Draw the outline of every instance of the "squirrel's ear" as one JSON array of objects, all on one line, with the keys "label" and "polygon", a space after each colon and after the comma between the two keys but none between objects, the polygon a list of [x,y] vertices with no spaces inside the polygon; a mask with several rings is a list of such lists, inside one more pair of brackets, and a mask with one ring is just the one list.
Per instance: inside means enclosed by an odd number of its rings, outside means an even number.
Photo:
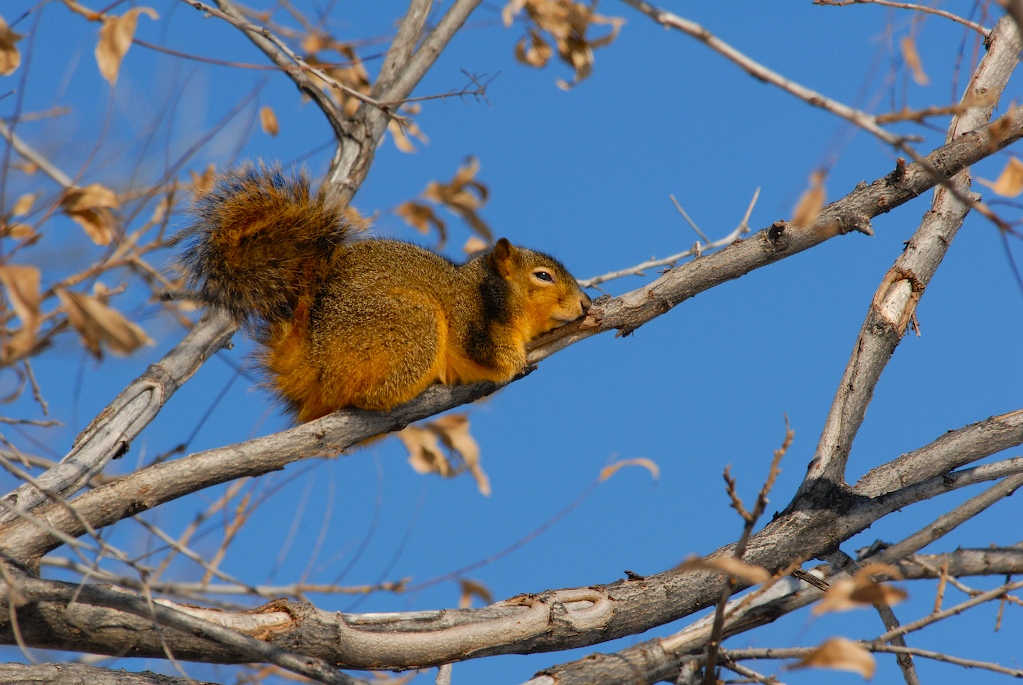
[{"label": "squirrel's ear", "polygon": [[515,259],[516,250],[507,239],[502,237],[497,242],[488,256],[488,264],[501,278],[508,279],[513,272],[513,263]]}]

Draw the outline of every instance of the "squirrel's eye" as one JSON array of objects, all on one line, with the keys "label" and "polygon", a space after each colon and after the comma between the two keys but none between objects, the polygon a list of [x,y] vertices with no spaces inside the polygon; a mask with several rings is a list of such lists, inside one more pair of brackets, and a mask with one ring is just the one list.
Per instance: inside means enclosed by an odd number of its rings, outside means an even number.
[{"label": "squirrel's eye", "polygon": [[548,272],[544,270],[537,270],[532,273],[537,279],[551,283],[554,283],[555,281],[554,277]]}]

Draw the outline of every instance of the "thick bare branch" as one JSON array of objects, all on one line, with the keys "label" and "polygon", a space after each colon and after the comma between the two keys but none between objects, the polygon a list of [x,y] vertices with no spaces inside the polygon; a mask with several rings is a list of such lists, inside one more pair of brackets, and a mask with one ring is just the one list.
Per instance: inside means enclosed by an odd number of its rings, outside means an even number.
[{"label": "thick bare branch", "polygon": [[[830,485],[845,482],[845,468],[856,435],[861,425],[878,380],[915,315],[916,306],[972,205],[961,201],[969,196],[971,176],[964,170],[953,175],[936,191],[931,207],[903,253],[885,276],[874,297],[853,348],[853,352],[840,382],[813,460],[799,493],[806,493],[822,481]],[[1019,59],[1021,44],[1014,24],[1007,16],[992,30],[990,48],[979,66],[963,99],[974,99],[979,94],[1000,95]],[[949,126],[948,141],[955,140],[964,131],[974,130],[984,124],[992,111],[993,103],[985,107],[973,108],[954,118]]]},{"label": "thick bare branch", "polygon": [[0,685],[23,685],[30,683],[37,685],[79,685],[83,683],[103,683],[107,685],[215,685],[204,681],[198,681],[191,678],[166,676],[147,671],[141,672],[132,672],[104,668],[75,663],[43,664],[28,664],[7,663],[0,665]]},{"label": "thick bare branch", "polygon": [[[60,635],[48,632],[49,624],[44,620],[33,620],[35,616],[30,617],[30,608],[38,609],[45,603],[57,603],[65,617],[76,610],[75,604],[87,609],[96,608],[113,609],[142,619],[137,630],[149,632],[160,646],[160,656],[166,656],[166,629],[174,629],[183,633],[186,639],[199,641],[203,654],[214,650],[243,656],[244,660],[277,664],[283,668],[324,683],[335,685],[356,685],[360,682],[338,671],[318,658],[295,652],[250,636],[244,631],[226,627],[206,620],[207,610],[168,607],[132,593],[113,590],[94,585],[77,585],[28,577],[7,566],[5,573],[3,612],[5,629],[13,629],[13,620],[17,620],[20,634],[27,640],[36,635],[54,648],[62,648],[65,643],[57,639]],[[135,640],[118,634],[116,650],[108,653],[131,654]],[[13,618],[10,606],[15,597],[27,605],[19,607],[17,618]],[[97,634],[89,637],[97,640]]]},{"label": "thick bare branch", "polygon": [[853,490],[863,496],[872,497],[945,473],[1019,444],[1023,441],[1023,409],[1005,414],[992,417],[966,427],[945,433],[925,447],[903,455],[896,459],[872,470],[861,478]]},{"label": "thick bare branch", "polygon": [[[408,616],[346,616],[340,625],[335,614],[296,604],[278,602],[255,613],[275,625],[269,637],[277,644],[327,645],[317,657],[356,668],[403,668],[442,663],[468,656],[558,650],[635,634],[709,606],[720,593],[720,576],[707,573],[682,573],[673,570],[639,579],[632,579],[601,586],[553,591],[515,598],[478,611],[419,612]],[[775,570],[789,565],[794,558],[821,555],[896,509],[949,490],[937,482],[909,486],[902,491],[872,499],[853,499],[846,515],[833,508],[815,511],[795,510],[779,517],[751,539],[745,560]],[[1009,494],[1023,482],[1018,472],[956,509],[951,520],[942,519],[925,528],[940,535]],[[187,477],[191,470],[222,459],[234,462],[238,454],[219,449],[160,466],[178,465],[173,472],[159,470],[166,477],[145,479],[145,488],[161,489],[161,483]],[[131,476],[83,495],[76,502],[86,501],[89,513],[97,516],[112,499],[102,492],[137,477]],[[45,541],[45,535],[32,539],[33,524],[20,521],[10,525],[0,539]],[[221,625],[236,626],[236,614],[213,612],[204,617]],[[670,662],[684,652],[659,648]],[[200,649],[196,658],[224,659],[223,651],[202,658]],[[913,536],[914,544],[902,550],[907,555],[915,551],[919,540]],[[715,556],[734,554],[732,546],[716,551]],[[119,621],[106,615],[101,625],[115,625]],[[147,491],[130,493],[144,503]],[[42,634],[58,634],[51,624]],[[58,517],[63,510],[41,511]],[[63,617],[60,610],[45,615]],[[90,644],[86,651],[97,651],[98,647]],[[189,649],[187,645],[174,645],[179,650]],[[329,635],[313,640],[325,630]],[[161,648],[155,640],[150,648]]]},{"label": "thick bare branch", "polygon": [[[433,29],[410,55],[411,41],[421,30],[428,8],[419,2],[412,3],[393,46],[399,51],[384,64],[388,69],[383,74],[385,80],[372,90],[372,94],[378,101],[391,102],[400,101],[408,97],[454,35],[481,0],[456,0]],[[346,138],[342,139],[321,190],[327,196],[345,203],[350,202],[368,174],[378,144],[386,129],[388,116],[386,112],[362,103],[354,118],[357,123]]]}]

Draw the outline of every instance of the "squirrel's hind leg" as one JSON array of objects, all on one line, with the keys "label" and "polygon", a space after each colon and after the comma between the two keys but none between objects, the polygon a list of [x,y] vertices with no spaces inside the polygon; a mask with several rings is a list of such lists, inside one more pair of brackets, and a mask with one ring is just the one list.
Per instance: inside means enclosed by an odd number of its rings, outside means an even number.
[{"label": "squirrel's hind leg", "polygon": [[318,347],[315,357],[320,360],[320,385],[324,400],[333,407],[330,411],[347,406],[376,410],[387,410],[412,399],[438,380],[438,350],[443,349],[447,335],[445,320],[439,316],[439,305],[426,294],[416,291],[403,291],[375,298],[370,308],[365,301],[357,303],[337,301],[326,303],[322,315],[333,319],[331,325],[313,327],[319,333],[314,342]]}]

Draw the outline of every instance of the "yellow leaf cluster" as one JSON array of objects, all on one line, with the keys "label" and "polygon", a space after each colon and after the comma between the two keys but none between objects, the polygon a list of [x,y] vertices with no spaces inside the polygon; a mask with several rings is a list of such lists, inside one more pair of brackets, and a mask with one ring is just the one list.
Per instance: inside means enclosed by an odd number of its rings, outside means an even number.
[{"label": "yellow leaf cluster", "polygon": [[[489,480],[480,464],[480,452],[478,444],[469,432],[469,420],[464,414],[450,414],[421,425],[408,426],[397,434],[409,452],[409,462],[413,469],[422,474],[435,473],[443,477],[453,477],[466,470],[470,472],[481,494],[488,497],[491,492]],[[452,464],[452,458],[458,460],[461,464]]]},{"label": "yellow leaf cluster", "polygon": [[24,37],[23,36],[11,30],[3,18],[0,16],[0,76],[6,76],[11,74],[20,66],[21,60],[21,56],[15,44]]},{"label": "yellow leaf cluster", "polygon": [[[599,15],[594,11],[595,3],[587,4],[570,0],[512,0],[503,8],[502,15],[505,26],[511,26],[515,17],[524,11],[528,21],[527,34],[516,44],[515,55],[519,62],[538,68],[545,67],[554,51],[548,40],[552,40],[562,62],[572,67],[575,73],[573,81],[567,82],[558,78],[558,86],[566,90],[576,85],[591,74],[594,58],[593,51],[614,41],[624,23],[624,18]],[[607,34],[595,39],[588,38],[586,34],[592,25],[608,25],[612,28]]]}]

